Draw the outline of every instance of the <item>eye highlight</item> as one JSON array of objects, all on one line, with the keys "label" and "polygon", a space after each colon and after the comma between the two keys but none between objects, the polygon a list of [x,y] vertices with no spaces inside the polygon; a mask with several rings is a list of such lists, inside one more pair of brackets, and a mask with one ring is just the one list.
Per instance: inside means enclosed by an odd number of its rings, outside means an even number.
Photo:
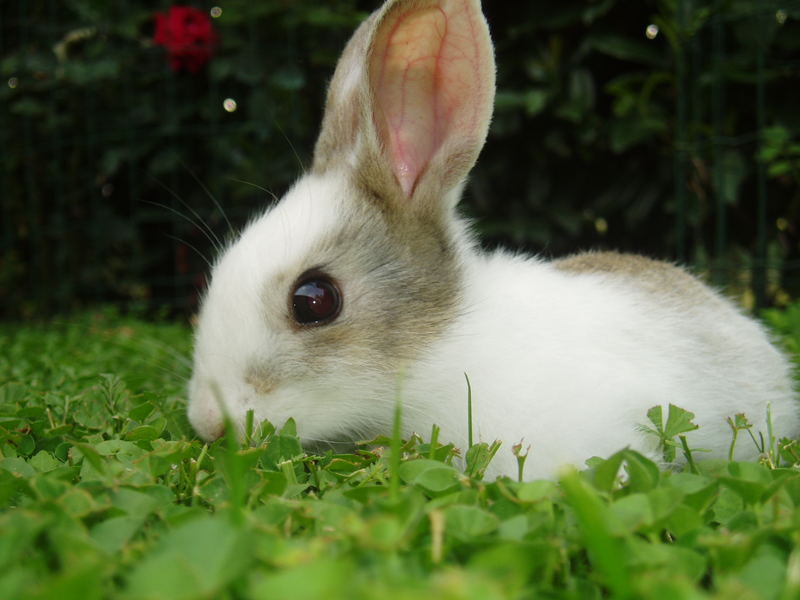
[{"label": "eye highlight", "polygon": [[342,300],[341,293],[338,287],[330,277],[323,273],[310,273],[300,279],[292,293],[291,302],[293,317],[296,323],[303,326],[315,326],[328,324],[337,318],[341,310]]}]

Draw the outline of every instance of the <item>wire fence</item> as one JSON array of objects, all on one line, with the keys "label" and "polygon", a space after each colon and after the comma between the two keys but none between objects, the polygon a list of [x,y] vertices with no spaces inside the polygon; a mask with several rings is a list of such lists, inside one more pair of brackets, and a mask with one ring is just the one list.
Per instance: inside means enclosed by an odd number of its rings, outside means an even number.
[{"label": "wire fence", "polygon": [[[309,159],[328,79],[345,39],[376,2],[340,0],[332,3],[233,0],[195,3],[217,33],[204,65],[195,72],[170,63],[169,48],[154,42],[154,14],[168,15],[164,2],[11,0],[0,3],[0,118],[2,221],[0,236],[0,315],[11,317],[45,315],[95,303],[194,311],[215,251],[235,229],[287,188]],[[586,247],[621,247],[691,264],[718,284],[727,285],[749,305],[784,304],[800,293],[800,110],[800,2],[689,0],[634,3],[608,0],[567,7],[550,0],[524,7],[485,6],[497,45],[500,76],[497,113],[489,143],[463,206],[490,240],[560,254]],[[581,161],[584,176],[574,182],[552,175]],[[532,136],[546,141],[529,155]],[[556,189],[565,189],[566,200],[557,200]],[[636,180],[643,168],[655,173]],[[595,199],[586,191],[605,188]]]},{"label": "wire fence", "polygon": [[[675,153],[675,190],[678,208],[676,222],[677,239],[676,258],[684,262],[691,256],[687,243],[688,212],[698,199],[689,184],[692,157],[699,155],[697,145],[705,142],[711,145],[711,180],[714,191],[714,253],[707,265],[715,282],[724,285],[741,273],[741,266],[731,262],[729,252],[730,224],[730,198],[725,192],[739,175],[725,163],[730,152],[747,148],[754,159],[754,178],[755,211],[749,216],[755,231],[754,251],[749,266],[755,305],[762,306],[767,303],[771,282],[775,288],[781,279],[796,278],[800,264],[794,251],[790,260],[781,261],[775,252],[770,252],[770,241],[777,242],[783,233],[796,228],[797,206],[797,161],[792,164],[797,148],[784,156],[785,161],[775,171],[793,172],[792,190],[781,191],[772,198],[773,203],[787,202],[785,215],[770,223],[768,174],[770,153],[777,150],[770,148],[770,133],[789,140],[797,136],[797,123],[780,123],[770,132],[767,127],[776,125],[768,111],[767,83],[783,75],[797,81],[800,70],[800,54],[772,58],[769,53],[775,27],[783,25],[798,8],[790,3],[753,3],[749,10],[736,12],[732,17],[726,10],[730,3],[720,0],[714,0],[709,7],[711,14],[704,30],[697,31],[680,42],[676,54],[678,126]],[[745,76],[752,79],[754,91],[750,100],[754,117],[751,131],[728,131],[725,120],[729,81]],[[728,62],[726,46],[731,30],[740,24],[748,18],[755,33],[751,72],[738,74]],[[704,100],[710,112],[710,129],[706,132],[692,132],[690,114],[702,110]],[[679,21],[690,31],[689,15],[692,7],[691,0],[680,0],[679,5]],[[704,59],[710,66],[710,84],[696,78],[698,63]],[[709,98],[702,98],[702,89],[710,90]],[[706,39],[706,55],[702,53],[704,35]],[[781,98],[771,98],[774,103],[782,102]]]}]

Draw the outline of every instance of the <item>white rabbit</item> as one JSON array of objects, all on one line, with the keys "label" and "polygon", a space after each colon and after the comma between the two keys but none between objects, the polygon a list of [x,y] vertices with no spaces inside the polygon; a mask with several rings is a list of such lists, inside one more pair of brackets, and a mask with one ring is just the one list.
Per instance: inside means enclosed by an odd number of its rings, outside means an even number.
[{"label": "white rabbit", "polygon": [[[499,252],[480,252],[456,209],[463,184],[485,140],[493,104],[495,77],[492,45],[479,0],[389,0],[359,28],[343,53],[331,84],[313,166],[275,206],[251,223],[216,263],[198,322],[189,410],[190,421],[202,438],[212,440],[223,433],[223,409],[240,428],[248,410],[279,425],[292,416],[305,443],[365,440],[391,431],[395,398],[402,399],[404,433],[428,434],[435,423],[442,427],[441,437],[464,449],[467,444],[467,373],[472,385],[475,439],[504,442],[486,476],[517,474],[511,446],[521,441],[533,447],[525,469],[528,478],[553,476],[564,462],[581,466],[588,457],[608,455],[628,445],[656,457],[655,444],[638,430],[651,406],[673,403],[694,412],[700,429],[689,436],[690,444],[724,457],[732,436],[725,418],[742,412],[765,434],[768,404],[777,436],[798,435],[800,423],[788,362],[771,344],[762,327],[680,268],[640,257],[611,253],[588,253],[553,262]],[[756,447],[746,438],[738,444],[738,458],[756,457]]]}]

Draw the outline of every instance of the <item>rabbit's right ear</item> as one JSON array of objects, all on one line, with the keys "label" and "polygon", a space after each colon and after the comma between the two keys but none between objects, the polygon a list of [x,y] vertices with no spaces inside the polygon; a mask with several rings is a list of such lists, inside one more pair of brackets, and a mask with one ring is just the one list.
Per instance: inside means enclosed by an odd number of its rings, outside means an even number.
[{"label": "rabbit's right ear", "polygon": [[479,0],[390,0],[360,26],[343,53],[330,86],[322,130],[315,150],[314,171],[321,173],[339,168],[354,173],[357,183],[401,211],[410,207],[440,209],[446,195],[463,181],[474,164],[486,137],[493,107],[495,78],[493,51],[486,22],[481,12]]}]

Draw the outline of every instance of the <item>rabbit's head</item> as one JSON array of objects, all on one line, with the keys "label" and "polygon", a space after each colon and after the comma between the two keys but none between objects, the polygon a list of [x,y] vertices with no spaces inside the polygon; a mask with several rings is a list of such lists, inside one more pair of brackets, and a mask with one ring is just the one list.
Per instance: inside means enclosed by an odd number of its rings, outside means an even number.
[{"label": "rabbit's head", "polygon": [[359,28],[343,53],[330,86],[324,118],[311,172],[301,178],[278,204],[252,223],[216,263],[197,326],[189,418],[202,438],[213,439],[222,433],[224,411],[241,428],[247,411],[278,424],[295,416],[301,437],[307,441],[350,440],[388,431],[398,375],[444,332],[460,309],[462,264],[470,248],[468,233],[454,212],[463,184],[485,140],[494,98],[494,60],[488,29],[477,0],[389,0]]}]

